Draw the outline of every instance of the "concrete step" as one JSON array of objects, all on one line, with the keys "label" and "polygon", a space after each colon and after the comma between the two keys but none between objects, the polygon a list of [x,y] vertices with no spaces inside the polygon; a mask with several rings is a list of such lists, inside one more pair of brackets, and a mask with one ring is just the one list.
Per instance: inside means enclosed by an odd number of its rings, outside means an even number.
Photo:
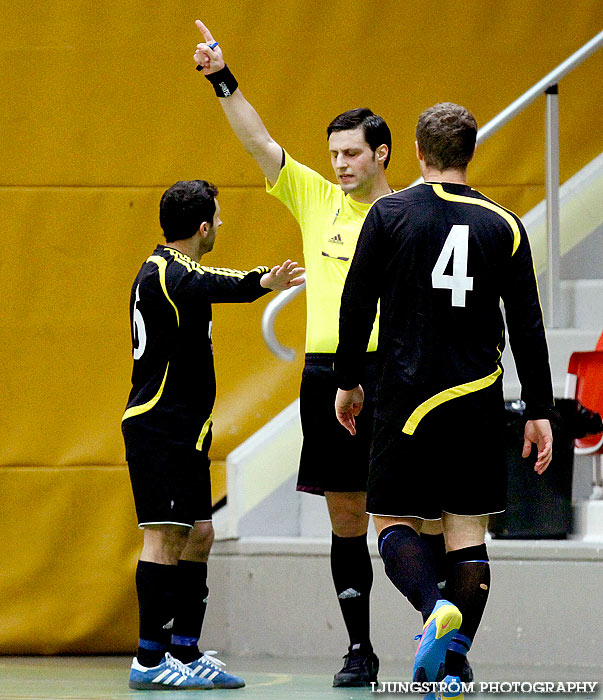
[{"label": "concrete step", "polygon": [[[210,601],[202,635],[223,652],[239,656],[266,655],[295,658],[312,657],[331,657],[336,667],[348,644],[331,577],[329,556],[330,540],[324,537],[319,539],[299,538],[251,538],[215,543],[210,560],[209,573]],[[603,609],[603,587],[601,583],[603,544],[566,541],[493,540],[488,543],[492,572],[492,589],[482,623],[471,653],[471,660],[477,672],[480,664],[499,660],[519,666],[531,659],[541,667],[542,677],[555,665],[601,668],[601,639],[599,610]],[[374,574],[371,616],[372,638],[376,653],[383,659],[398,659],[402,667],[410,669],[416,646],[413,636],[421,630],[421,617],[386,578],[376,547],[373,541],[370,545]]]}]

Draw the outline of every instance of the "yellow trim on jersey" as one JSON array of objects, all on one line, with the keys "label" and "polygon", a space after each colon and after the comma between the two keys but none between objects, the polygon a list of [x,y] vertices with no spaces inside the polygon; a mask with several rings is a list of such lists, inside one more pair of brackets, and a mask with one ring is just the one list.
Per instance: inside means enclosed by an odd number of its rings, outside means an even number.
[{"label": "yellow trim on jersey", "polygon": [[201,431],[195,448],[199,451],[202,451],[203,447],[203,443],[212,424],[213,413],[210,415],[204,424]]},{"label": "yellow trim on jersey", "polygon": [[184,266],[189,272],[195,270],[203,274],[203,271],[200,265],[188,256],[173,248],[166,246],[167,251],[171,254],[175,262],[177,262]]},{"label": "yellow trim on jersey", "polygon": [[432,410],[438,406],[448,401],[488,387],[493,384],[503,371],[500,365],[495,371],[486,377],[479,379],[447,389],[437,394],[421,404],[415,409],[406,422],[401,432],[409,435],[413,435],[420,421]]},{"label": "yellow trim on jersey", "polygon": [[160,256],[153,255],[148,258],[146,262],[154,262],[158,267],[160,283],[164,293],[167,299],[174,309],[176,314],[177,324],[179,327],[179,313],[176,306],[168,294],[165,274],[167,266],[167,261]]},{"label": "yellow trim on jersey", "polygon": [[231,277],[236,277],[242,279],[246,276],[246,272],[225,268],[220,268],[201,266],[201,270],[208,273]]},{"label": "yellow trim on jersey", "polygon": [[476,198],[453,194],[446,192],[440,184],[432,183],[428,183],[432,187],[435,194],[444,200],[470,204],[481,206],[495,212],[505,219],[512,229],[514,236],[512,255],[515,253],[520,243],[521,236],[518,224],[512,215],[501,207],[489,201]]},{"label": "yellow trim on jersey", "polygon": [[[151,399],[142,405],[129,407],[125,412],[122,421],[128,418],[144,413],[153,408],[160,398],[162,394],[166,381],[169,367],[169,361],[162,381],[162,382],[156,395]],[[177,324],[179,327],[179,313],[176,306],[168,294],[165,276],[165,272],[167,267],[167,261],[160,256],[153,255],[148,258],[146,262],[154,262],[158,267],[159,277],[161,286],[167,299],[174,309],[176,316]]]},{"label": "yellow trim on jersey", "polygon": [[160,398],[162,394],[167,378],[169,367],[169,361],[162,381],[162,382],[156,395],[144,404],[128,408],[123,415],[122,422],[127,419],[146,412],[153,408]]},{"label": "yellow trim on jersey", "polygon": [[[181,264],[190,272],[194,270],[202,274],[208,273],[231,277],[236,277],[242,279],[249,273],[247,272],[228,268],[203,266],[185,254],[168,246],[164,246],[168,251],[175,261]],[[264,266],[258,266],[251,271],[263,274],[271,269]]]}]

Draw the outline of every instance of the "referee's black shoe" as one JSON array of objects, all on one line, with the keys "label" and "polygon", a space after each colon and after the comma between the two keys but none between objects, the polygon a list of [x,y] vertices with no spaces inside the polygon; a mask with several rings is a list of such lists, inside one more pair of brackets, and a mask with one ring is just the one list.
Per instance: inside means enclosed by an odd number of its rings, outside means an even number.
[{"label": "referee's black shoe", "polygon": [[377,676],[379,668],[379,660],[373,651],[372,646],[355,644],[350,646],[347,654],[343,657],[345,661],[343,668],[334,676],[333,687],[370,687],[371,682],[377,682]]}]

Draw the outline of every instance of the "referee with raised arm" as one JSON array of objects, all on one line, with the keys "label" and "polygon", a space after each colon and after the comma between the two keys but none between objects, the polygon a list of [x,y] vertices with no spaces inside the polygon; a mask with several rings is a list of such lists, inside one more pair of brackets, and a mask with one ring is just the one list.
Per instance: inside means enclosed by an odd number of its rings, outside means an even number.
[{"label": "referee with raised arm", "polygon": [[[374,516],[380,551],[388,577],[422,615],[424,626],[413,669],[414,681],[447,681],[439,697],[462,697],[445,689],[459,679],[484,610],[491,582],[485,533],[489,514],[506,509],[506,473],[503,444],[504,413],[501,358],[506,336],[499,300],[504,302],[507,326],[526,405],[524,457],[530,456],[532,442],[538,446],[534,470],[542,474],[552,458],[552,439],[549,419],[554,409],[547,347],[534,270],[527,235],[519,218],[466,184],[466,168],[474,153],[478,125],[469,111],[452,103],[440,103],[422,113],[418,119],[416,148],[424,183],[378,199],[366,217],[343,292],[340,316],[340,340],[334,364],[339,388],[335,409],[340,422],[354,435],[356,417],[363,407],[362,370],[378,300],[381,306],[378,383],[366,509]],[[443,523],[449,566],[445,600],[439,589],[429,553],[418,535],[423,521],[441,519]]]},{"label": "referee with raised arm", "polygon": [[[328,146],[337,183],[332,183],[310,168],[298,162],[271,137],[258,114],[242,93],[237,81],[225,63],[221,47],[204,24],[196,21],[204,39],[196,48],[194,59],[213,87],[231,127],[243,146],[257,162],[265,176],[268,193],[283,202],[299,224],[303,240],[304,262],[307,272],[306,301],[307,306],[305,360],[300,392],[300,407],[303,441],[297,485],[297,490],[325,497],[332,526],[331,545],[331,568],[335,589],[349,639],[349,646],[343,667],[334,677],[333,686],[368,686],[377,679],[378,661],[371,643],[369,617],[373,571],[367,544],[366,486],[375,378],[378,318],[374,324],[364,366],[363,385],[366,391],[365,411],[358,421],[358,437],[353,441],[332,414],[337,389],[332,368],[338,337],[338,317],[342,289],[365,215],[375,199],[392,191],[385,174],[391,155],[391,133],[384,119],[365,108],[348,110],[334,118],[327,128]],[[428,523],[421,536],[429,544],[439,565],[439,581],[445,578],[445,550],[440,524]],[[466,668],[465,679],[471,680],[471,670]]]},{"label": "referee with raised arm", "polygon": [[302,268],[290,260],[273,268],[259,267],[249,272],[200,266],[201,257],[212,250],[221,222],[217,188],[204,180],[180,181],[163,193],[160,205],[160,222],[167,243],[158,246],[143,264],[133,284],[130,303],[133,355],[132,386],[122,424],[127,458],[139,525],[144,531],[143,547],[136,573],[140,630],[137,655],[131,664],[129,687],[141,690],[175,690],[243,687],[244,680],[225,671],[223,662],[208,654],[201,654],[198,647],[207,601],[207,563],[213,539],[211,486],[208,454],[211,441],[212,411],[216,393],[212,339],[212,302],[251,302],[271,290],[284,290],[301,283]]}]

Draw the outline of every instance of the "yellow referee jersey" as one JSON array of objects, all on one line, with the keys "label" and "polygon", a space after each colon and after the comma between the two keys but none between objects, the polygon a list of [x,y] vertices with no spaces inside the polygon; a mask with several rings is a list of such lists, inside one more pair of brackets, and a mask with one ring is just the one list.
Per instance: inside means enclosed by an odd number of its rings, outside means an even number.
[{"label": "yellow referee jersey", "polygon": [[[297,221],[302,233],[307,285],[306,353],[333,353],[337,350],[340,302],[344,284],[364,219],[371,205],[358,202],[345,195],[339,186],[330,182],[316,172],[296,161],[285,152],[285,163],[273,187],[267,181],[267,191],[286,205]],[[368,350],[373,352],[377,348],[378,316],[371,332]]]}]

